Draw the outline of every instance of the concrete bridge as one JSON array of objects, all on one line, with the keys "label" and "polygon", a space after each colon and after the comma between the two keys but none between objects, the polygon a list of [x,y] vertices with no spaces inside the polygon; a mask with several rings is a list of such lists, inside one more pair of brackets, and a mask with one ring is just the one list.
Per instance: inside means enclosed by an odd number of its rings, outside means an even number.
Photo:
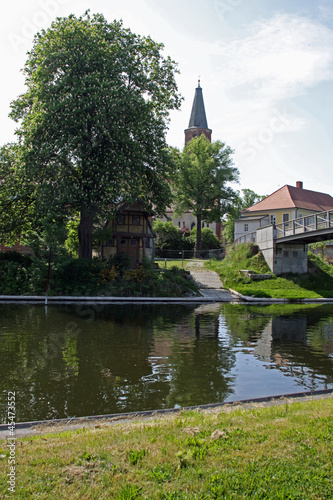
[{"label": "concrete bridge", "polygon": [[268,265],[273,273],[277,275],[288,272],[295,273],[307,273],[307,244],[321,241],[325,241],[333,239],[333,210],[322,212],[304,216],[290,221],[275,225],[269,225],[262,227],[251,233],[242,236],[234,240],[236,244],[248,242],[252,242],[257,243],[263,254]]}]

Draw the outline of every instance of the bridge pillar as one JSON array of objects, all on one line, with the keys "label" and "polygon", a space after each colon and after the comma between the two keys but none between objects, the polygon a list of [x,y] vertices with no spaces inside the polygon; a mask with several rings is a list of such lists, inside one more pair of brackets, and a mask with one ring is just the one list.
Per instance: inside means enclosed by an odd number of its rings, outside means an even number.
[{"label": "bridge pillar", "polygon": [[308,269],[307,258],[307,245],[302,243],[277,243],[275,237],[275,232],[273,224],[262,228],[257,228],[256,241],[269,267],[274,274],[279,275],[285,273],[297,273],[301,274],[306,273]]}]

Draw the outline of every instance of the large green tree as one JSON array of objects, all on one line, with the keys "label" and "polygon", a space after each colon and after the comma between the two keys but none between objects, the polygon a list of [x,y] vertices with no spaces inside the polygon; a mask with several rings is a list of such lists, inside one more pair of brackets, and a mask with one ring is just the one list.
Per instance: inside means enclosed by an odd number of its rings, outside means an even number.
[{"label": "large green tree", "polygon": [[238,171],[233,165],[232,155],[233,151],[221,141],[210,142],[203,134],[188,142],[181,153],[175,153],[176,162],[178,166],[174,184],[176,193],[176,210],[179,214],[185,211],[191,211],[197,220],[196,249],[196,256],[200,257],[201,245],[201,233],[202,221],[217,222],[229,211],[236,194],[228,183],[238,181]]},{"label": "large green tree", "polygon": [[79,235],[79,258],[90,258],[92,250],[92,233],[94,223],[111,215],[120,199],[134,200],[140,195],[161,214],[170,200],[170,189],[166,181],[170,156],[165,139],[169,111],[179,108],[181,100],[175,81],[176,64],[169,58],[162,55],[163,46],[146,37],[139,36],[124,28],[121,22],[108,23],[102,15],[92,15],[87,12],[81,17],[58,18],[50,27],[36,35],[24,69],[27,90],[12,103],[11,117],[18,122],[18,147],[21,161],[16,162],[17,176],[24,180],[21,191],[28,187],[29,202],[33,201],[35,215],[55,214],[65,218],[71,213],[80,212]]}]

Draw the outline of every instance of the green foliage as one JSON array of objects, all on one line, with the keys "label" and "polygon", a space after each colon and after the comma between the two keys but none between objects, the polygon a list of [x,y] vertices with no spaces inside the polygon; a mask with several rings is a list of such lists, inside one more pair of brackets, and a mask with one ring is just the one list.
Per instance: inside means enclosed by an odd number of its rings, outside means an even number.
[{"label": "green foliage", "polygon": [[18,240],[18,236],[24,233],[32,227],[34,208],[34,184],[33,179],[26,176],[23,171],[22,167],[23,163],[22,152],[17,144],[8,144],[0,148],[0,181],[1,185],[0,194],[0,236],[1,242],[9,245],[13,244]]},{"label": "green foliage", "polygon": [[157,212],[162,212],[171,200],[170,187],[165,180],[172,160],[165,138],[169,111],[179,108],[181,102],[174,76],[176,63],[161,54],[163,46],[150,38],[136,35],[117,21],[110,23],[100,14],[90,16],[87,11],[82,17],[57,18],[47,30],[43,30],[36,35],[24,68],[27,90],[12,102],[11,116],[19,125],[17,146],[7,146],[2,152],[1,174],[8,172],[8,185],[0,198],[0,209],[8,215],[4,226],[8,226],[11,219],[15,221],[22,215],[21,227],[34,227],[35,221],[47,216],[69,218],[69,210],[80,214],[79,237],[79,255],[86,258],[91,256],[93,224],[112,215],[120,199],[134,200],[143,195],[147,204],[154,204]]},{"label": "green foliage", "polygon": [[240,217],[241,211],[262,200],[264,196],[257,195],[255,192],[249,189],[242,189],[241,192],[237,192],[232,206],[229,211],[227,219],[224,223],[223,237],[227,244],[231,244],[234,240],[234,221]]},{"label": "green foliage", "polygon": [[135,500],[143,497],[141,495],[142,488],[135,485],[132,485],[128,484],[123,487],[122,488],[115,498],[115,500]]},{"label": "green foliage", "polygon": [[[202,248],[203,250],[208,249],[216,249],[220,248],[220,243],[217,237],[211,228],[202,228],[201,232]],[[195,242],[196,234],[196,228],[194,227],[191,231],[191,238],[193,242]]]},{"label": "green foliage", "polygon": [[[179,297],[198,294],[194,281],[190,280],[185,270],[174,267],[170,269],[158,270],[146,259],[133,270],[130,259],[125,254],[117,254],[108,261],[100,259],[74,259],[67,256],[57,257],[51,264],[50,295],[87,296],[105,295],[110,296],[174,296]],[[45,294],[48,271],[48,265],[47,261],[31,257],[29,261],[30,265],[12,260],[5,260],[0,257],[0,295],[41,295]]]},{"label": "green foliage", "polygon": [[[153,221],[153,229],[157,237],[155,241],[156,252],[158,256],[171,258],[174,257],[179,257],[179,251],[185,250],[189,251],[193,250],[195,244],[195,240],[192,235],[187,234],[178,228],[170,221],[163,222],[159,220]],[[176,250],[173,252],[170,250]]]},{"label": "green foliage", "polygon": [[179,229],[170,221],[166,221],[164,222],[160,220],[154,220],[153,223],[153,229],[156,234],[157,238],[155,242],[155,246],[159,249],[170,248],[178,248],[179,243],[181,235]]},{"label": "green foliage", "polygon": [[73,296],[90,295],[95,294],[98,289],[101,279],[100,275],[103,264],[97,259],[87,260],[89,259],[76,259],[70,261],[63,268],[59,282],[60,289],[62,290],[65,295],[75,295]]},{"label": "green foliage", "polygon": [[270,270],[267,265],[264,258],[257,245],[252,243],[248,244],[242,244],[228,247],[226,257],[220,262],[216,261],[213,263],[213,267],[219,270],[225,286],[230,287],[232,283],[248,281],[240,271],[242,269],[249,269],[259,273],[270,273]]},{"label": "green foliage", "polygon": [[27,231],[25,236],[22,240],[22,243],[29,247],[33,252],[36,257],[45,260],[49,258],[50,251],[51,249],[53,254],[65,254],[65,249],[64,245],[67,234],[66,228],[62,220],[50,217],[46,217],[39,220],[37,226],[33,229]]},{"label": "green foliage", "polygon": [[23,294],[27,292],[27,278],[28,272],[26,268],[21,264],[17,262],[8,260],[0,260],[0,294],[5,295],[19,295]]},{"label": "green foliage", "polygon": [[130,257],[126,254],[122,252],[118,253],[117,253],[109,259],[109,265],[114,266],[122,273],[130,268],[132,265]]},{"label": "green foliage", "polygon": [[29,255],[22,254],[18,252],[14,251],[9,251],[11,252],[1,252],[0,255],[0,261],[6,261],[15,262],[20,264],[25,267],[30,267],[30,266],[32,262],[32,257]]},{"label": "green foliage", "polygon": [[129,450],[127,455],[128,457],[128,459],[131,465],[135,465],[146,456],[147,452],[146,448],[142,450]]},{"label": "green foliage", "polygon": [[80,218],[78,215],[71,218],[69,219],[66,225],[67,233],[67,237],[64,244],[68,252],[71,256],[75,257],[78,255],[79,243],[78,232],[78,228],[80,220]]},{"label": "green foliage", "polygon": [[196,217],[199,213],[205,221],[212,222],[218,220],[227,212],[234,198],[235,194],[231,188],[227,186],[228,182],[236,181],[238,177],[238,171],[233,165],[231,157],[233,151],[221,141],[216,141],[212,143],[203,135],[188,142],[183,151],[179,155],[176,188],[176,193],[177,211],[181,213],[187,210],[192,210]]}]

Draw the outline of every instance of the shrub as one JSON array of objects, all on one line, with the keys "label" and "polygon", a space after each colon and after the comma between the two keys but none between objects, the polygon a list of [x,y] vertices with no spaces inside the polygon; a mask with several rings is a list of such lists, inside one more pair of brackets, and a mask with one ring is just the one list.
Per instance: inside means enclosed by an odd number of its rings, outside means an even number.
[{"label": "shrub", "polygon": [[101,273],[103,268],[103,265],[101,261],[97,259],[74,259],[64,266],[59,285],[64,294],[81,296],[79,295],[92,295],[96,294],[102,281]]},{"label": "shrub", "polygon": [[[202,244],[202,248],[203,250],[210,249],[216,249],[220,248],[220,243],[217,237],[211,228],[202,228],[201,235]],[[197,229],[195,226],[191,231],[191,237],[195,245],[196,237],[196,233]]]},{"label": "shrub", "polygon": [[28,290],[28,271],[21,263],[10,260],[0,260],[0,294],[5,295],[20,295],[26,293]]},{"label": "shrub", "polygon": [[29,255],[21,254],[15,251],[12,251],[8,252],[0,252],[0,261],[7,261],[14,262],[18,263],[27,268],[31,265],[32,259],[33,258]]}]

